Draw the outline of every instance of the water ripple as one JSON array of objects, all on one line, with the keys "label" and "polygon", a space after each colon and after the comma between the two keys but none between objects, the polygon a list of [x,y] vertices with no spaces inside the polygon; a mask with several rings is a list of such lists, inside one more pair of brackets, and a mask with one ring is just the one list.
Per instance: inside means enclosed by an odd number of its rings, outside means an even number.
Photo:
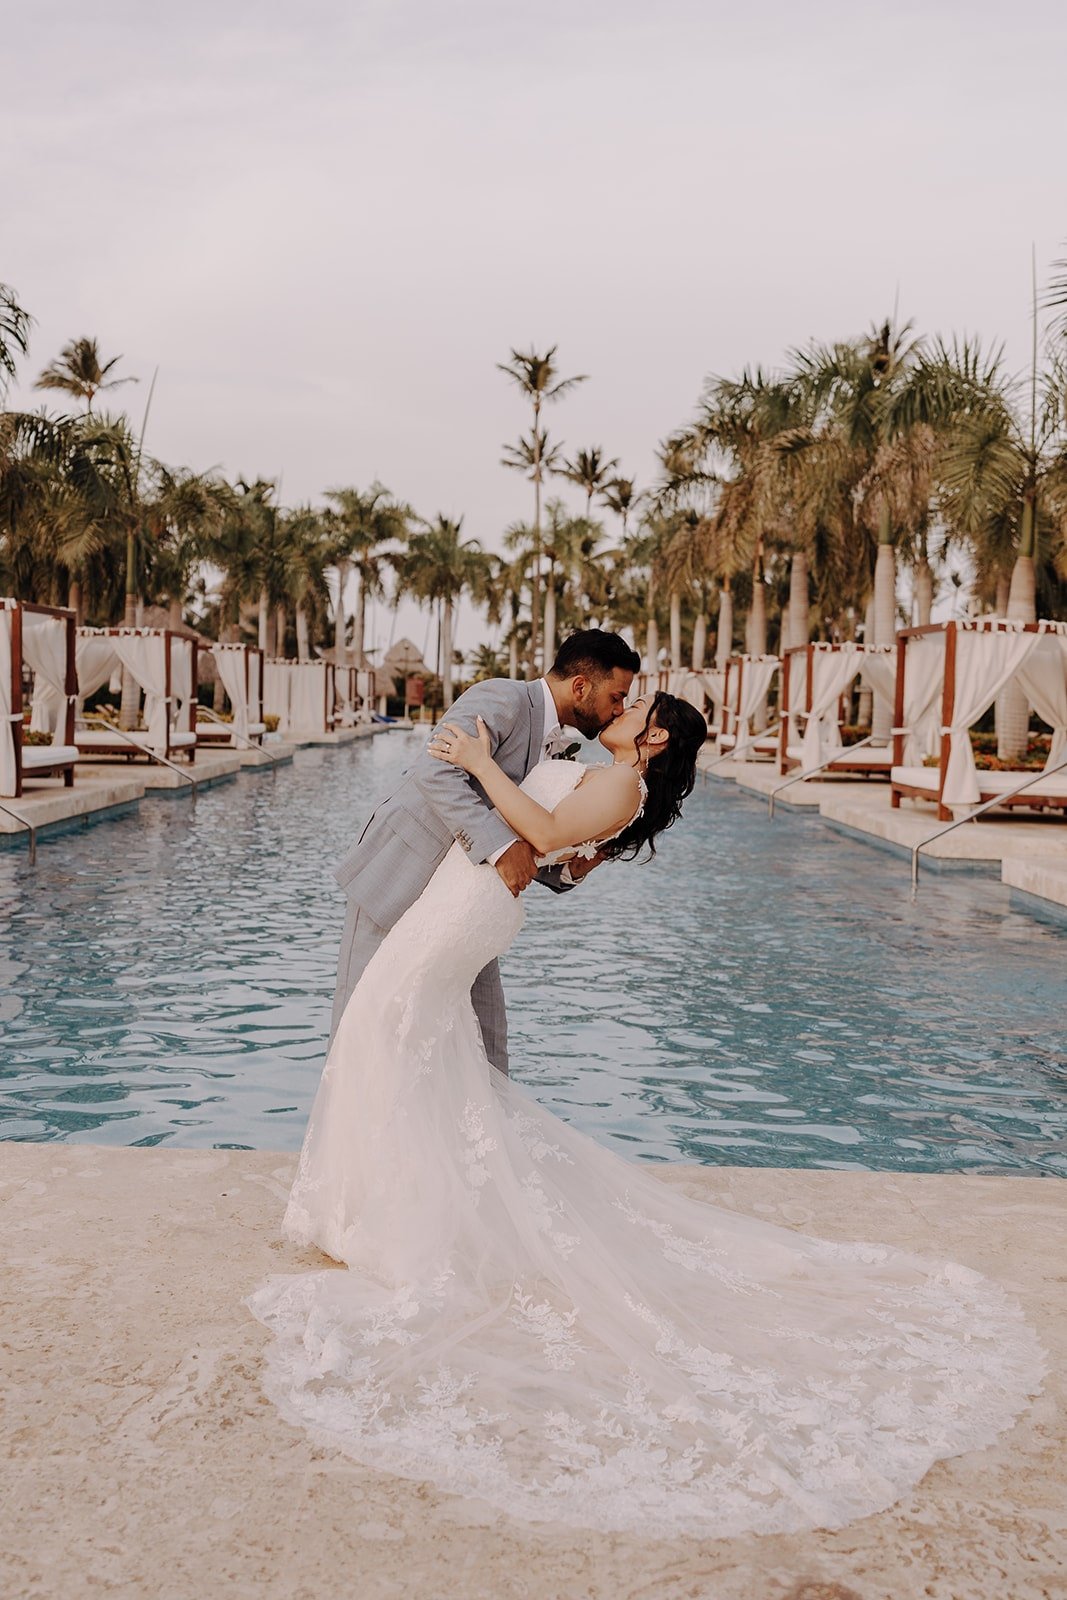
[{"label": "water ripple", "polygon": [[[684,822],[666,836],[653,864],[602,868],[584,889],[563,899],[533,889],[523,935],[505,962],[515,1073],[551,1108],[632,1158],[855,1169],[1067,1173],[1062,929],[1014,910],[1006,891],[986,877],[943,874],[910,903],[903,864],[806,819],[786,816],[769,825],[760,802],[716,783],[692,796]],[[417,736],[395,734],[336,750],[298,752],[293,768],[208,790],[196,801],[150,799],[133,815],[42,844],[35,872],[17,851],[0,852],[0,1130],[7,1138],[243,1148],[296,1148],[321,1066],[344,906],[329,871],[412,754]]]}]

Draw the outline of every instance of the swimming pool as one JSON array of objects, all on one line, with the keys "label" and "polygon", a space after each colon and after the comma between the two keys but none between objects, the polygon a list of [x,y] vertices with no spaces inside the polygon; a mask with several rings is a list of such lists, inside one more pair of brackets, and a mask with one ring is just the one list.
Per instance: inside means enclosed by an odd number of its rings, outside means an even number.
[{"label": "swimming pool", "polygon": [[[515,1076],[560,1114],[633,1158],[750,1165],[1066,1174],[1064,930],[1027,916],[991,878],[956,872],[926,881],[916,904],[907,897],[907,864],[795,814],[767,822],[764,804],[722,783],[698,788],[652,864],[607,866],[569,897],[530,890],[526,928],[505,962]],[[343,905],[330,873],[372,805],[410,759],[420,735],[392,733],[345,747],[297,751],[294,765],[205,791],[198,800],[147,798],[138,813],[41,843],[35,870],[18,850],[0,851],[0,1137],[139,1145],[296,1149],[322,1063]]]}]

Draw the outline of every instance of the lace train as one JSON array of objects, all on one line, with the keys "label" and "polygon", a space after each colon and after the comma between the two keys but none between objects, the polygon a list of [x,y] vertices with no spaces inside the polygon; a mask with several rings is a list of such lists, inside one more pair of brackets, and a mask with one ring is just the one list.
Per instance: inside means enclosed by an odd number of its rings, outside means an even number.
[{"label": "lace train", "polygon": [[[348,1267],[271,1278],[248,1302],[274,1335],[264,1369],[267,1391],[285,1417],[370,1466],[485,1500],[516,1518],[657,1535],[716,1536],[837,1526],[891,1504],[939,1459],[988,1444],[1013,1421],[1041,1380],[1042,1354],[1019,1309],[997,1286],[962,1267],[930,1262],[875,1244],[834,1245],[688,1199],[555,1118],[486,1062],[468,992],[474,974],[515,937],[523,911],[491,868],[472,866],[457,846],[372,960],[346,1011],[320,1085],[284,1226],[292,1240],[318,1246]],[[537,769],[526,784],[548,805],[576,780]]]}]

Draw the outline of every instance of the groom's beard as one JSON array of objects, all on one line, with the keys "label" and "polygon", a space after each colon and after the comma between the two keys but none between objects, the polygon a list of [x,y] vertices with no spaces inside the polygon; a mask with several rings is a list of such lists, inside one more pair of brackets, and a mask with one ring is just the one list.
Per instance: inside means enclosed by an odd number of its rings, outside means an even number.
[{"label": "groom's beard", "polygon": [[613,719],[609,716],[606,720],[602,721],[591,713],[575,708],[570,719],[572,723],[586,739],[595,739]]}]

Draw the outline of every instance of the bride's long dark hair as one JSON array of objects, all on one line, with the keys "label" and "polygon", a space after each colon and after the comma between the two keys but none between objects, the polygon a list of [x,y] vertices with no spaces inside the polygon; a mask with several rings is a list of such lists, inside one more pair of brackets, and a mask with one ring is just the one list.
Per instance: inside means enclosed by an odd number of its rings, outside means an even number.
[{"label": "bride's long dark hair", "polygon": [[648,793],[642,814],[615,839],[602,845],[601,852],[607,859],[633,859],[646,843],[651,857],[655,852],[655,837],[675,822],[681,814],[683,800],[691,793],[695,782],[697,756],[707,737],[706,719],[691,703],[659,690],[655,695],[641,734],[635,742],[640,754],[647,742],[652,723],[669,734],[666,746],[650,758],[644,775]]}]

